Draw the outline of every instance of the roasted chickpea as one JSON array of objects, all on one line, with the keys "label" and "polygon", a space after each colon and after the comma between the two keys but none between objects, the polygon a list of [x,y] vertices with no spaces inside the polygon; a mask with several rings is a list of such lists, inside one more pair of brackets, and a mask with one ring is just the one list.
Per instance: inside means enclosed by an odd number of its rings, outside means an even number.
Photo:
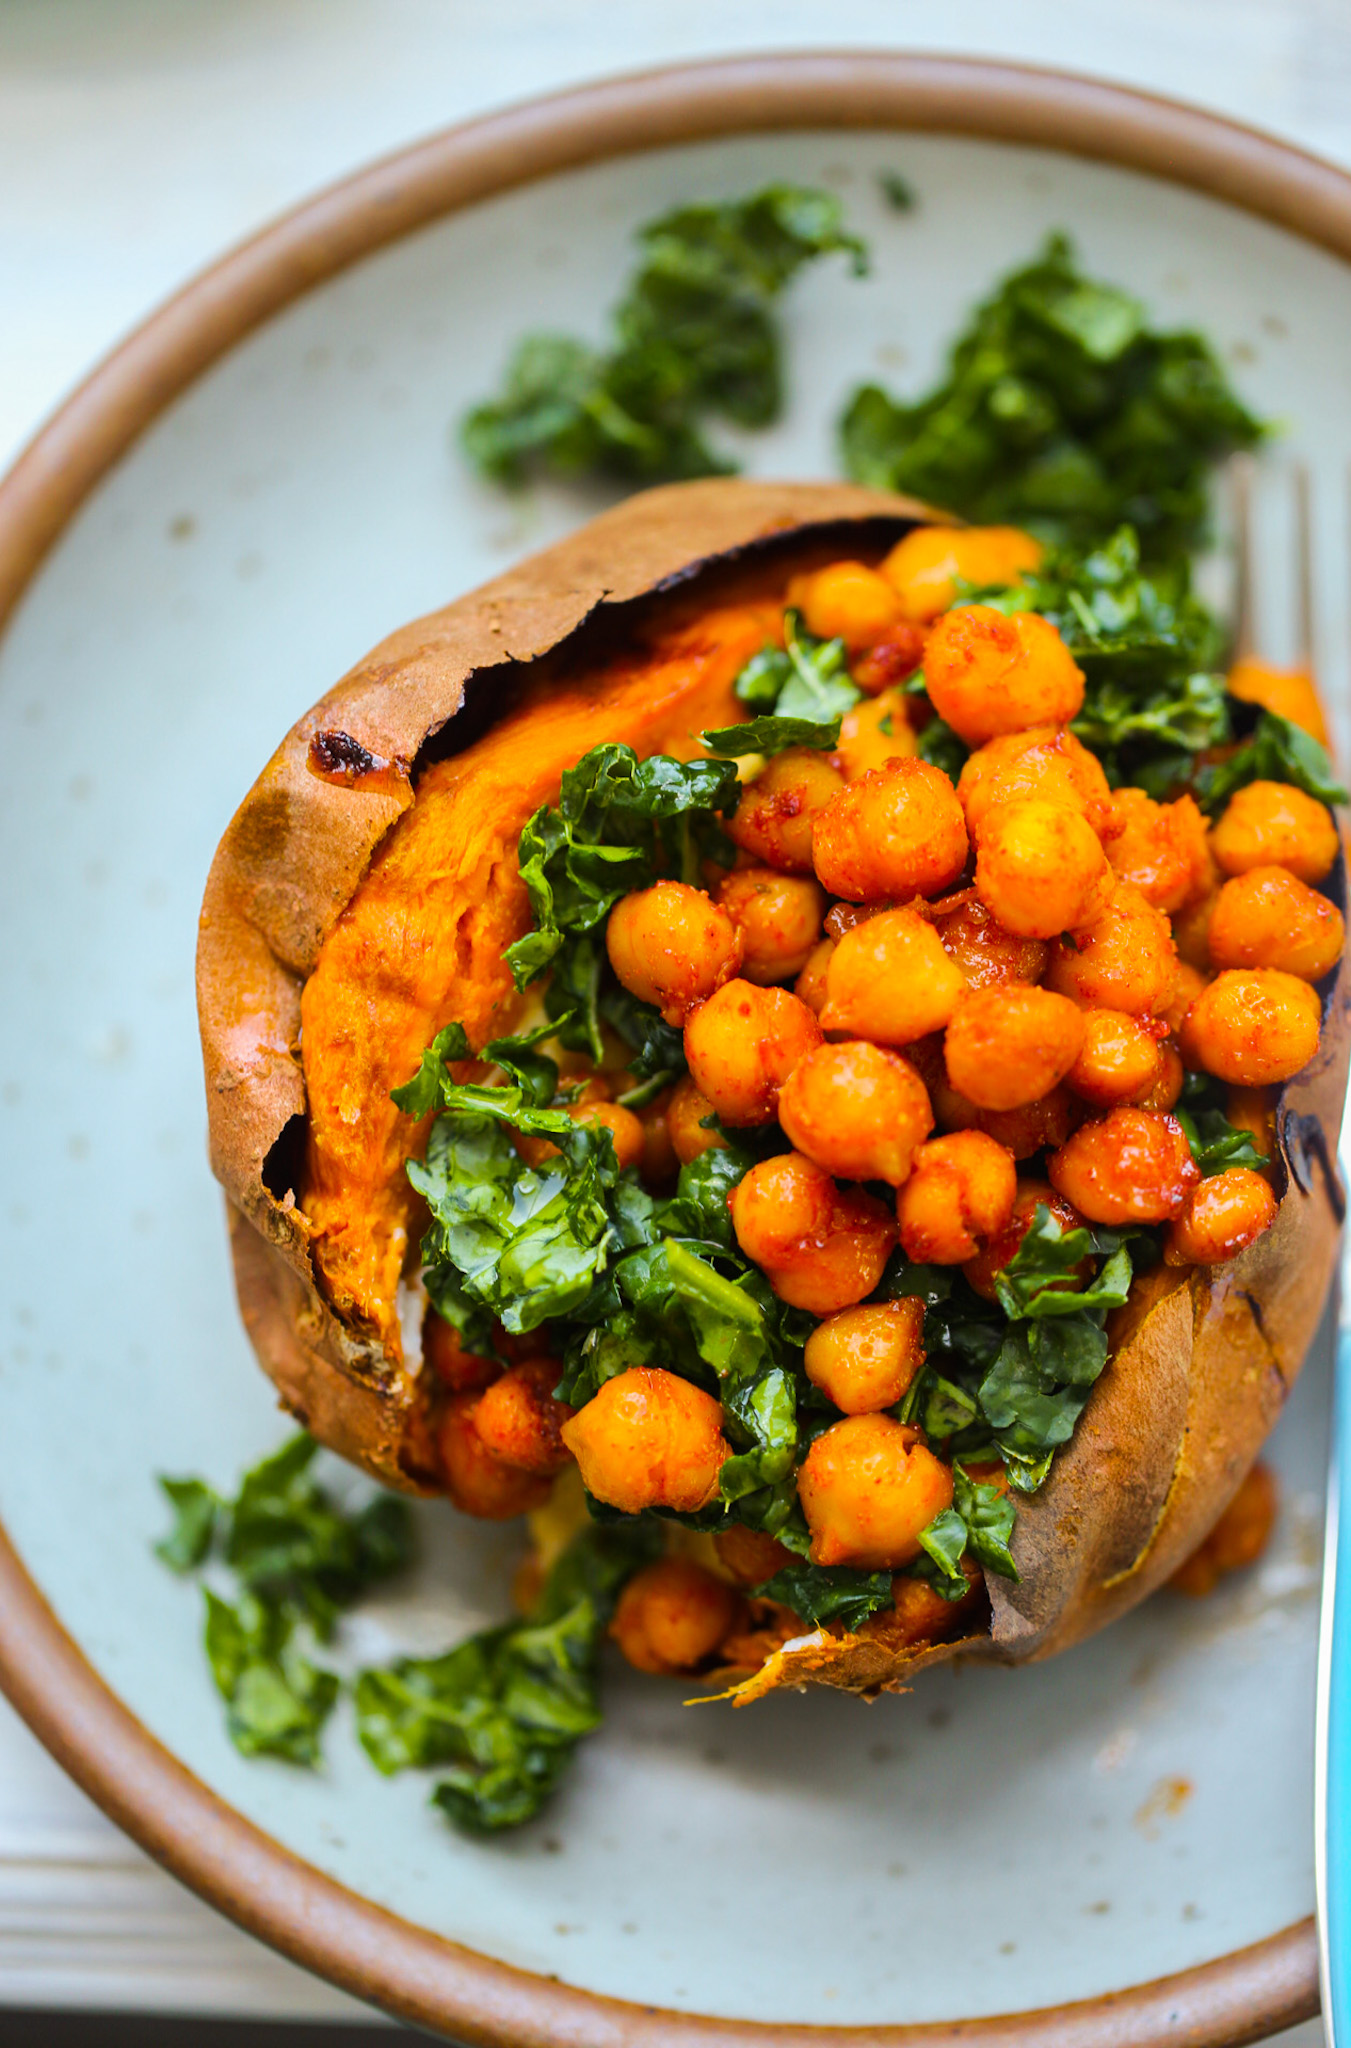
[{"label": "roasted chickpea", "polygon": [[709,1660],[742,1616],[741,1597],[722,1580],[689,1559],[669,1556],[637,1572],[625,1585],[619,1597],[609,1631],[630,1666],[657,1676],[692,1671]]},{"label": "roasted chickpea", "polygon": [[933,1115],[926,1088],[913,1067],[897,1054],[864,1040],[820,1045],[798,1063],[779,1092],[778,1118],[793,1147],[837,1177],[854,1180],[883,1180],[898,1186],[906,1179],[914,1151],[933,1127]]},{"label": "roasted chickpea", "polygon": [[1225,876],[1241,875],[1254,868],[1279,864],[1310,886],[1323,879],[1334,864],[1339,844],[1336,826],[1326,805],[1289,784],[1256,780],[1236,791],[1211,834],[1211,852]]},{"label": "roasted chickpea", "polygon": [[1277,1485],[1269,1468],[1259,1463],[1252,1468],[1207,1538],[1168,1581],[1174,1589],[1194,1598],[1211,1594],[1222,1575],[1252,1565],[1262,1554],[1270,1538],[1277,1509]]},{"label": "roasted chickpea", "polygon": [[685,1029],[684,1045],[691,1078],[725,1124],[743,1126],[769,1122],[776,1113],[779,1089],[799,1060],[823,1040],[821,1027],[813,1012],[793,995],[778,987],[760,988],[745,980],[731,981],[691,1016]]},{"label": "roasted chickpea", "polygon": [[817,1325],[805,1345],[804,1364],[808,1378],[846,1415],[864,1414],[890,1407],[903,1398],[924,1362],[923,1332],[924,1304],[915,1296],[889,1302],[859,1305],[841,1310]]},{"label": "roasted chickpea", "polygon": [[969,1556],[961,1559],[961,1568],[971,1585],[967,1594],[955,1601],[948,1601],[925,1581],[906,1575],[897,1575],[892,1582],[893,1607],[872,1616],[864,1625],[864,1633],[877,1635],[892,1649],[949,1639],[967,1620],[970,1608],[979,1591],[981,1579],[980,1569]]},{"label": "roasted chickpea", "polygon": [[813,879],[786,875],[765,865],[738,869],[727,875],[719,886],[717,900],[739,932],[743,948],[741,972],[744,979],[763,986],[792,979],[800,973],[821,936],[821,928],[827,905],[824,892]]},{"label": "roasted chickpea", "polygon": [[972,892],[955,899],[951,911],[934,905],[933,924],[945,952],[961,972],[970,989],[1039,983],[1049,961],[1049,945],[1043,940],[1023,937],[1005,930]]},{"label": "roasted chickpea", "polygon": [[1304,1068],[1318,1049],[1322,1006],[1310,983],[1276,969],[1224,970],[1194,1000],[1181,1027],[1181,1049],[1186,1062],[1239,1086],[1258,1087],[1287,1081]]},{"label": "roasted chickpea", "polygon": [[622,985],[639,999],[657,1006],[668,1024],[681,1026],[690,1012],[737,973],[742,957],[742,941],[733,920],[702,891],[676,881],[660,881],[650,888],[623,897],[612,910],[605,933],[610,963]]},{"label": "roasted chickpea", "polygon": [[967,987],[960,970],[949,958],[933,925],[910,907],[871,917],[846,932],[835,947],[826,969],[826,1004],[821,1013],[822,1028],[831,1031],[851,1031],[882,1044],[903,1045],[947,1025]]},{"label": "roasted chickpea", "polygon": [[667,1113],[667,1129],[678,1161],[682,1164],[688,1163],[712,1147],[725,1147],[726,1140],[714,1129],[705,1125],[705,1120],[714,1116],[713,1105],[700,1092],[692,1077],[687,1074],[676,1085]]},{"label": "roasted chickpea", "polygon": [[819,1018],[827,1000],[827,974],[830,960],[835,950],[835,940],[825,937],[814,947],[794,984],[794,994]]},{"label": "roasted chickpea", "polygon": [[721,1465],[732,1452],[722,1434],[721,1403],[688,1381],[661,1368],[635,1366],[605,1381],[595,1395],[560,1429],[563,1441],[576,1459],[584,1485],[593,1496],[633,1515],[658,1506],[693,1514],[716,1496]]},{"label": "roasted chickpea", "polygon": [[1280,866],[1255,867],[1223,884],[1216,900],[1208,932],[1210,958],[1218,968],[1272,967],[1315,983],[1332,970],[1341,956],[1345,940],[1344,920],[1333,903]]},{"label": "roasted chickpea", "polygon": [[497,1360],[469,1353],[464,1349],[458,1331],[429,1305],[423,1322],[422,1337],[424,1359],[439,1380],[456,1392],[475,1390],[486,1386],[499,1376],[503,1368]]},{"label": "roasted chickpea", "polygon": [[899,595],[906,618],[928,622],[948,610],[954,599],[958,578],[977,589],[1011,584],[1041,561],[1043,551],[1040,543],[1019,529],[1001,526],[956,528],[930,526],[915,528],[893,548],[881,565],[881,573]]},{"label": "roasted chickpea", "polygon": [[1083,1125],[1047,1163],[1051,1184],[1091,1222],[1113,1225],[1163,1222],[1177,1215],[1200,1176],[1181,1126],[1173,1116],[1135,1107],[1118,1107],[1102,1119]]},{"label": "roasted chickpea", "polygon": [[1066,1077],[1070,1089],[1096,1107],[1110,1107],[1125,1103],[1143,1103],[1163,1076],[1164,1060],[1160,1042],[1131,1015],[1111,1009],[1092,1007],[1081,1012],[1085,1035],[1077,1057]]},{"label": "roasted chickpea", "polygon": [[[577,1100],[567,1106],[567,1114],[576,1123],[587,1126],[599,1126],[610,1131],[620,1171],[640,1164],[644,1157],[646,1140],[643,1125],[634,1113],[621,1105],[606,1100],[593,1098]],[[558,1155],[558,1148],[553,1142],[538,1135],[520,1133],[513,1139],[517,1152],[528,1165],[539,1168]]]},{"label": "roasted chickpea", "polygon": [[809,875],[813,872],[812,839],[814,822],[845,786],[839,773],[819,751],[792,748],[770,760],[762,773],[746,788],[726,828],[737,847],[753,859],[790,874]]},{"label": "roasted chickpea", "polygon": [[776,1294],[791,1304],[823,1317],[862,1299],[877,1286],[896,1237],[894,1222],[882,1204],[863,1192],[839,1190],[826,1171],[799,1153],[787,1153],[755,1164],[735,1187],[730,1203],[733,1228],[743,1253],[764,1270]]},{"label": "roasted chickpea", "polygon": [[975,887],[982,902],[1006,929],[1022,936],[1044,940],[1094,923],[1103,913],[1111,897],[1114,876],[1098,838],[1080,812],[1038,799],[1026,799],[994,807],[984,818],[977,841]]},{"label": "roasted chickpea", "polygon": [[1325,747],[1330,743],[1322,707],[1312,679],[1305,670],[1279,668],[1251,657],[1243,657],[1229,672],[1226,684],[1228,694],[1246,702],[1255,703],[1301,727]]},{"label": "roasted chickpea", "polygon": [[796,1562],[795,1554],[776,1539],[760,1530],[753,1530],[736,1522],[715,1534],[714,1543],[719,1562],[737,1583],[745,1587],[760,1587],[783,1568]]},{"label": "roasted chickpea", "polygon": [[869,700],[865,700],[843,716],[838,746],[832,758],[848,782],[856,782],[873,770],[883,767],[893,760],[914,755],[919,742],[908,720],[906,697],[899,689],[890,689]]},{"label": "roasted chickpea", "polygon": [[473,1422],[487,1450],[504,1463],[531,1473],[553,1475],[570,1461],[570,1454],[560,1436],[561,1427],[575,1412],[570,1405],[553,1397],[562,1370],[554,1359],[542,1358],[510,1367],[481,1396]]},{"label": "roasted chickpea", "polygon": [[788,595],[789,603],[800,609],[808,632],[821,639],[842,639],[851,652],[862,651],[882,642],[903,617],[902,605],[894,588],[879,572],[859,562],[846,559],[792,580]]},{"label": "roasted chickpea", "polygon": [[1008,616],[990,606],[975,604],[948,611],[936,624],[926,644],[923,667],[927,692],[936,711],[970,747],[979,747],[1000,735],[1040,726],[1068,724],[1082,708],[1085,679],[1053,624],[1038,615],[1024,612]]},{"label": "roasted chickpea", "polygon": [[[964,1274],[972,1288],[985,1299],[996,1300],[995,1278],[1012,1260],[1035,1219],[1038,1208],[1044,1206],[1066,1232],[1082,1227],[1085,1218],[1045,1180],[1029,1178],[1018,1181],[1011,1215],[1006,1224],[992,1235],[978,1253],[963,1264]],[[1067,1292],[1081,1283],[1091,1269],[1091,1260],[1086,1260],[1076,1282],[1067,1285]]]},{"label": "roasted chickpea", "polygon": [[1149,1109],[1164,1111],[1171,1110],[1180,1096],[1186,1075],[1184,1064],[1176,1047],[1170,1039],[1159,1046],[1160,1070],[1157,1078],[1148,1091],[1137,1098],[1138,1106]]},{"label": "roasted chickpea", "polygon": [[987,813],[1000,804],[1036,798],[1079,811],[1100,836],[1113,816],[1113,798],[1100,762],[1065,726],[1039,726],[992,739],[968,757],[957,784],[970,835],[977,836]]},{"label": "roasted chickpea", "polygon": [[812,837],[815,873],[829,892],[854,902],[909,899],[917,895],[937,895],[950,886],[964,870],[968,851],[966,828],[954,788],[942,771],[914,756],[893,761],[845,786],[817,818]]},{"label": "roasted chickpea", "polygon": [[1068,1074],[1083,1044],[1084,1026],[1080,1009],[1066,998],[1037,987],[1018,986],[967,991],[956,1010],[945,1037],[945,1063],[950,1084],[983,1110],[1008,1111],[1041,1099]]},{"label": "roasted chickpea", "polygon": [[916,622],[902,620],[889,629],[886,638],[851,662],[851,674],[857,686],[867,694],[875,696],[905,682],[920,668],[927,635],[923,626]]},{"label": "roasted chickpea", "polygon": [[820,1566],[845,1565],[866,1569],[896,1568],[920,1555],[919,1533],[953,1502],[953,1480],[951,1471],[918,1440],[918,1432],[882,1414],[848,1416],[815,1439],[798,1473],[798,1492],[811,1534],[811,1559]]},{"label": "roasted chickpea", "polygon": [[1108,858],[1119,879],[1135,884],[1148,901],[1165,912],[1176,913],[1204,887],[1210,862],[1205,821],[1193,798],[1187,795],[1170,804],[1158,804],[1142,790],[1124,787],[1116,792],[1111,830],[1105,835]]},{"label": "roasted chickpea", "polygon": [[1057,992],[1085,1004],[1143,1016],[1165,1013],[1177,981],[1179,965],[1167,917],[1148,902],[1133,884],[1118,883],[1103,913],[1085,928],[1075,928],[1054,947],[1046,984]]},{"label": "roasted chickpea", "polygon": [[942,1080],[929,1085],[937,1126],[946,1133],[978,1128],[1011,1153],[1015,1160],[1023,1160],[1044,1149],[1058,1147],[1084,1117],[1084,1105],[1062,1083],[1035,1102],[1006,1111],[984,1110],[948,1084],[945,1071]]},{"label": "roasted chickpea", "polygon": [[435,1427],[437,1453],[443,1482],[452,1504],[462,1512],[481,1519],[507,1520],[537,1508],[549,1497],[551,1477],[503,1462],[487,1447],[476,1426],[476,1414],[484,1394],[468,1391],[453,1395],[441,1411]]},{"label": "roasted chickpea", "polygon": [[1234,1168],[1201,1180],[1169,1227],[1164,1254],[1169,1265],[1216,1265],[1233,1259],[1269,1229],[1277,1215],[1277,1199],[1263,1175],[1250,1169]]},{"label": "roasted chickpea", "polygon": [[914,1263],[960,1264],[977,1256],[979,1240],[994,1236],[1009,1225],[1016,1194],[1016,1172],[1012,1154],[981,1130],[968,1129],[939,1137],[918,1148],[909,1179],[899,1194],[897,1208],[902,1248]]},{"label": "roasted chickpea", "polygon": [[584,1126],[599,1126],[610,1131],[618,1165],[621,1171],[640,1165],[645,1157],[646,1137],[643,1124],[635,1113],[620,1104],[609,1102],[592,1102],[571,1105],[568,1112],[574,1121]]}]

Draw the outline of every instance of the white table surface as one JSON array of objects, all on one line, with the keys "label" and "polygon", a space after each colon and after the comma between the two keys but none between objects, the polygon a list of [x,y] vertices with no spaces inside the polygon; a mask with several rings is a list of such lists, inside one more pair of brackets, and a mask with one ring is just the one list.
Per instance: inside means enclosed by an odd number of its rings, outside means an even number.
[{"label": "white table surface", "polygon": [[[411,139],[503,103],[611,72],[716,54],[782,47],[890,46],[997,56],[1079,70],[1193,100],[1351,164],[1351,0],[1006,0],[831,0],[551,0],[0,0],[0,464],[7,464],[62,395],[149,309],[213,256],[322,184]],[[366,2010],[251,1941],[160,1872],[79,1793],[0,1701],[0,2004],[103,2007],[318,2019],[359,2017]],[[1314,2022],[1282,2038],[1289,2048],[1318,2048],[1322,2030]]]}]

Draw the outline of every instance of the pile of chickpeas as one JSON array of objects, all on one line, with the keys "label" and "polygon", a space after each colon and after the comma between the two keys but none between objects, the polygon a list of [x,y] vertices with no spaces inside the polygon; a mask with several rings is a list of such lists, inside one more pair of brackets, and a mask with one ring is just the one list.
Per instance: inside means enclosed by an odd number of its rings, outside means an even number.
[{"label": "pile of chickpeas", "polygon": [[[1229,1261],[1271,1226],[1277,1202],[1262,1173],[1236,1168],[1202,1180],[1173,1109],[1189,1068],[1228,1083],[1230,1119],[1264,1133],[1267,1090],[1303,1070],[1319,1046],[1319,982],[1342,954],[1343,918],[1316,886],[1333,867],[1339,840],[1328,809],[1293,786],[1258,780],[1239,790],[1210,829],[1191,796],[1161,804],[1139,789],[1110,790],[1100,764],[1069,729],[1083,702],[1084,676],[1051,623],[952,600],[955,583],[1008,584],[1038,561],[1037,543],[1015,530],[917,528],[876,567],[841,561],[794,580],[787,594],[814,635],[845,640],[864,699],[845,719],[835,754],[797,749],[743,769],[744,792],[728,827],[739,861],[702,888],[667,880],[622,899],[608,919],[608,957],[621,984],[683,1030],[688,1078],[641,1117],[611,1101],[600,1078],[572,1110],[611,1128],[620,1162],[654,1171],[722,1143],[710,1119],[733,1131],[778,1123],[785,1148],[748,1170],[729,1200],[736,1241],[782,1299],[820,1319],[805,1349],[805,1372],[842,1415],[813,1442],[797,1478],[815,1563],[899,1571],[919,1555],[919,1533],[952,1499],[952,1474],[915,1429],[889,1415],[924,1363],[919,1301],[868,1302],[896,1245],[914,1262],[958,1266],[986,1298],[1042,1203],[1066,1225],[1165,1225],[1164,1258],[1178,1266]],[[624,1511],[701,1509],[715,1497],[727,1445],[718,1401],[675,1374],[637,1366],[608,1381],[582,1409],[551,1416],[555,1458],[574,1457],[590,1493]],[[632,1581],[615,1626],[627,1654],[644,1669],[690,1669],[746,1625],[727,1584],[759,1585],[789,1556],[773,1539],[739,1529],[720,1541],[721,1570],[700,1598],[689,1560],[669,1560]],[[921,661],[930,705],[973,751],[956,782],[917,755],[916,701],[901,686]],[[897,1578],[897,1610],[911,1636],[940,1629],[940,1602],[912,1578]]]}]

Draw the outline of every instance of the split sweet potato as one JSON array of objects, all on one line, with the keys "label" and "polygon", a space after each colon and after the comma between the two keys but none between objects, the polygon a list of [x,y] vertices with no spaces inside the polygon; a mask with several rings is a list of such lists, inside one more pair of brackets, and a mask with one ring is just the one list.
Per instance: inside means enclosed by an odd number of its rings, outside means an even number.
[{"label": "split sweet potato", "polygon": [[[774,632],[786,576],[834,556],[877,557],[926,512],[906,501],[849,487],[720,482],[671,487],[628,502],[555,548],[384,642],[289,733],[231,823],[212,866],[202,916],[197,978],[214,1168],[229,1197],[237,1287],[248,1331],[285,1404],[324,1441],[391,1485],[434,1486],[422,1438],[417,1360],[404,1356],[400,1287],[417,1240],[418,1218],[403,1166],[422,1134],[388,1099],[438,1026],[458,1016],[476,1045],[513,1024],[518,1002],[502,955],[529,924],[514,848],[525,819],[556,794],[562,771],[600,739],[627,740],[639,753],[692,751],[694,732],[734,717],[729,685],[744,662]],[[868,1693],[901,1684],[922,1665],[960,1653],[1016,1662],[1053,1653],[1116,1617],[1169,1577],[1225,1508],[1278,1414],[1317,1322],[1332,1267],[1341,1202],[1330,1160],[1351,1037],[1339,974],[1315,1063],[1283,1090],[1274,1118],[1279,1219],[1233,1266],[1147,1274],[1115,1321],[1112,1357],[1042,1492],[1021,1505],[1014,1548],[1021,1581],[990,1578],[986,1608],[948,1643],[898,1643],[881,1615],[854,1635],[765,1629],[761,1667],[739,1680],[739,1698],[814,1680]]]}]

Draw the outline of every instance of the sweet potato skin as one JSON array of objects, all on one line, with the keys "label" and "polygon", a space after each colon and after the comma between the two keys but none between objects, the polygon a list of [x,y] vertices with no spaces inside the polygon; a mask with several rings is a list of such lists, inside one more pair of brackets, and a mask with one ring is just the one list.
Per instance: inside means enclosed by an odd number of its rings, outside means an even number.
[{"label": "sweet potato skin", "polygon": [[[431,1484],[417,1457],[416,1383],[370,1314],[340,1315],[315,1278],[311,1220],[266,1162],[308,1100],[297,1052],[304,989],[324,946],[412,799],[412,765],[422,747],[504,663],[530,661],[562,643],[595,611],[666,587],[719,556],[753,548],[776,533],[858,521],[914,522],[923,508],[851,487],[716,483],[648,492],[495,583],[387,640],[292,731],[241,807],[214,860],[202,914],[198,983],[213,1165],[229,1196],[237,1283],[249,1333],[285,1404],[333,1447],[393,1486]],[[1021,1504],[1015,1547],[1021,1584],[990,1579],[991,1627],[962,1640],[892,1650],[882,1635],[807,1634],[787,1641],[735,1694],[744,1701],[780,1686],[817,1681],[864,1693],[903,1688],[923,1666],[963,1654],[1014,1663],[1054,1653],[1117,1617],[1167,1578],[1223,1511],[1277,1416],[1317,1322],[1331,1274],[1341,1205],[1328,1150],[1340,1113],[1351,1027],[1339,968],[1316,1062],[1282,1091],[1276,1120],[1281,1206],[1275,1227],[1227,1270],[1168,1270],[1138,1287],[1114,1331],[1115,1353],[1041,1495]],[[351,738],[357,772],[327,781],[309,769],[312,742],[332,732]]]},{"label": "sweet potato skin", "polygon": [[[877,532],[885,543],[929,513],[911,501],[847,485],[762,484],[721,480],[660,488],[628,502],[477,591],[389,636],[295,725],[249,792],[222,839],[208,877],[199,927],[197,986],[212,1166],[231,1204],[260,1242],[234,1235],[237,1276],[252,1340],[288,1407],[384,1483],[407,1488],[426,1484],[407,1436],[415,1388],[375,1317],[338,1314],[316,1280],[310,1223],[278,1158],[278,1141],[302,1130],[308,1104],[299,1056],[303,991],[331,934],[396,822],[413,806],[413,775],[420,750],[466,707],[476,710],[520,670],[563,646],[582,624],[649,595],[671,602],[705,565],[756,561],[761,550],[789,539],[810,554],[814,533]],[[352,1388],[352,1411],[339,1430],[342,1387]]]}]

